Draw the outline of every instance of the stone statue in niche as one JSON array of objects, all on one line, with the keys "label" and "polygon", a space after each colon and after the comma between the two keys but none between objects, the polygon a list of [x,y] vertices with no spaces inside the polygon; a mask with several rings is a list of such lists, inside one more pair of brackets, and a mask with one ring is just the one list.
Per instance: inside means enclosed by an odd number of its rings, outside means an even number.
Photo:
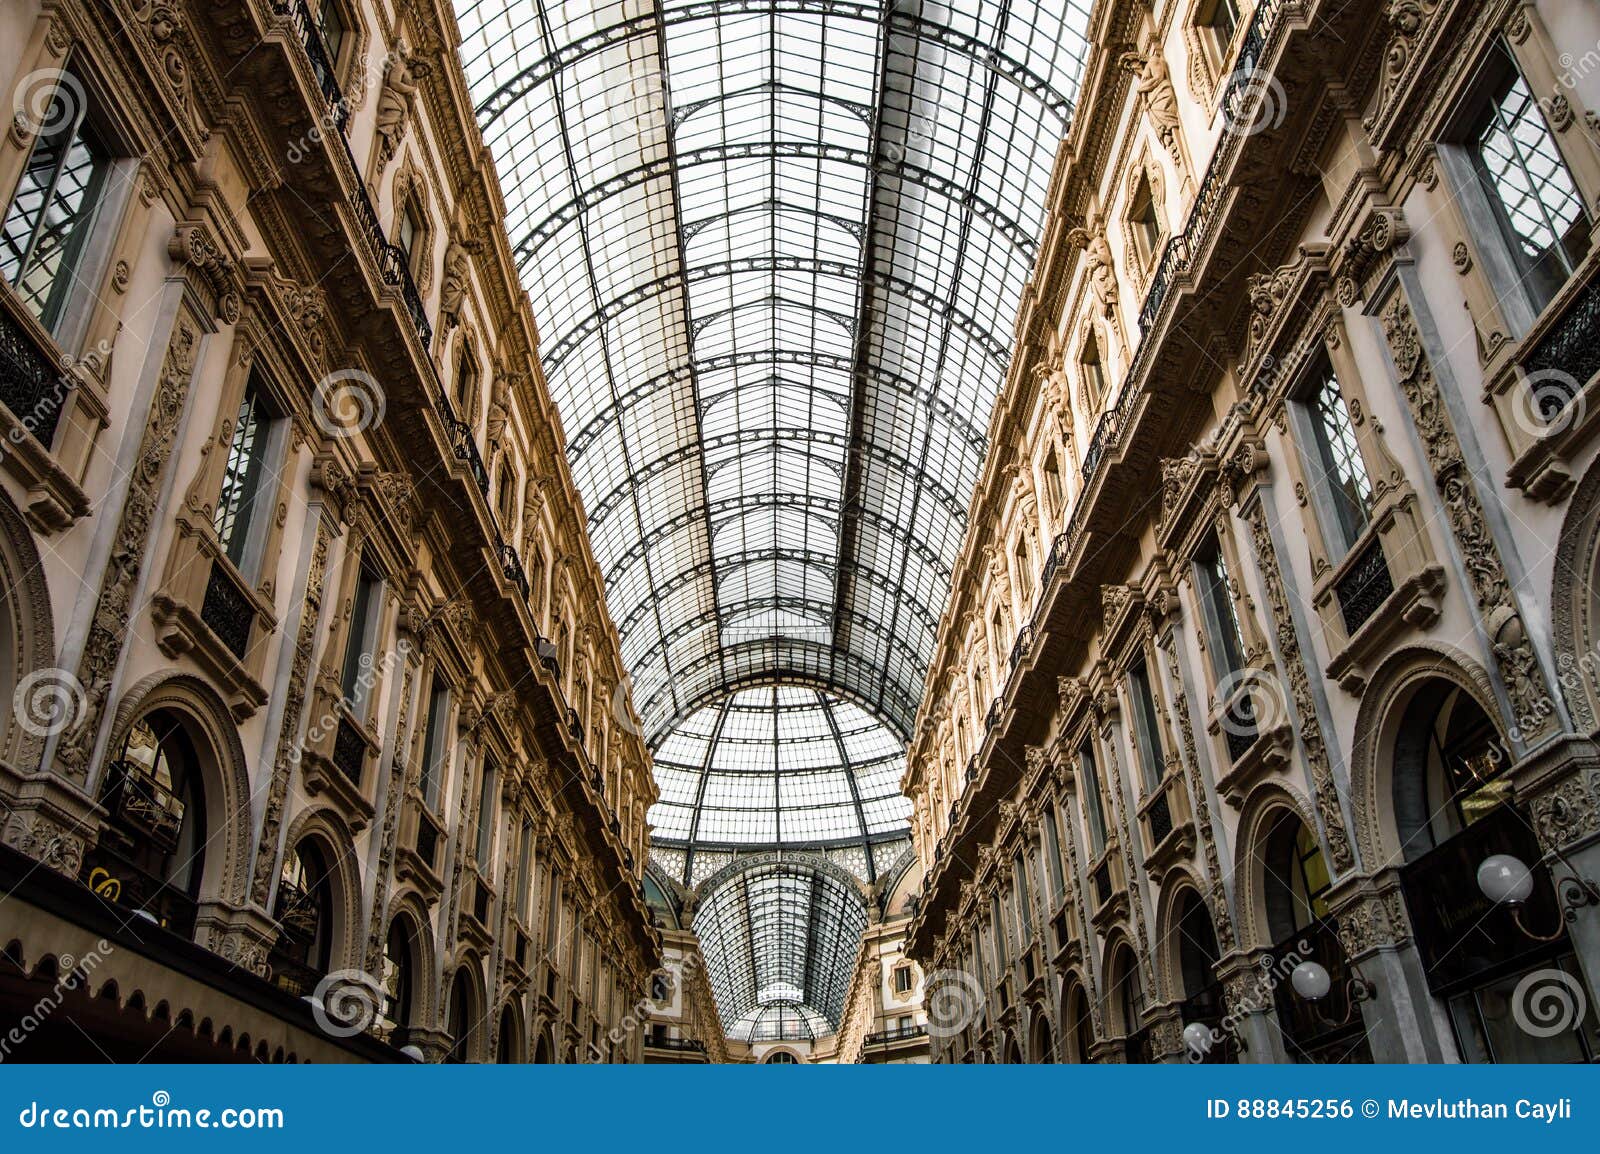
[{"label": "stone statue in niche", "polygon": [[384,77],[375,112],[375,132],[379,143],[374,178],[385,169],[396,153],[405,135],[411,101],[418,90],[417,82],[427,75],[427,64],[413,59],[398,42],[389,55],[389,67]]}]

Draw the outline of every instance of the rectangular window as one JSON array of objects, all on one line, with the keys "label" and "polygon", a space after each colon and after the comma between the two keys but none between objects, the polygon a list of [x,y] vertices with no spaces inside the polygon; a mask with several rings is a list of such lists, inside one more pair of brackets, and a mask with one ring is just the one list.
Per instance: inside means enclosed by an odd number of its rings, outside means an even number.
[{"label": "rectangular window", "polygon": [[480,796],[477,816],[476,843],[477,864],[483,872],[492,872],[490,857],[493,849],[496,802],[496,773],[493,763],[486,761],[480,775]]},{"label": "rectangular window", "polygon": [[355,717],[362,721],[366,720],[375,679],[374,662],[381,597],[382,581],[362,563],[360,567],[353,599],[349,633],[347,641],[342,681],[344,700]]},{"label": "rectangular window", "polygon": [[332,67],[337,68],[345,34],[344,22],[335,0],[322,0],[318,13],[318,28],[329,63]]},{"label": "rectangular window", "polygon": [[22,302],[47,330],[56,333],[77,279],[78,268],[105,190],[112,157],[88,121],[89,103],[83,83],[72,72],[63,72],[41,122],[43,129],[36,138],[0,231],[0,273],[14,288]]},{"label": "rectangular window", "polygon": [[557,957],[558,947],[560,897],[561,881],[552,864],[546,876],[544,944],[544,952],[553,960]]},{"label": "rectangular window", "polygon": [[251,380],[247,386],[236,417],[221,489],[214,517],[214,528],[225,553],[247,577],[251,575],[246,568],[247,552],[253,544],[252,535],[260,519],[258,514],[266,475],[266,461],[275,420],[255,381]]},{"label": "rectangular window", "polygon": [[1088,827],[1091,849],[1096,859],[1104,852],[1106,844],[1106,828],[1102,805],[1096,765],[1091,742],[1086,740],[1080,749],[1080,777],[1084,802],[1085,821]]},{"label": "rectangular window", "polygon": [[1147,264],[1157,255],[1161,242],[1161,226],[1148,179],[1142,179],[1130,204],[1129,218],[1141,262]]},{"label": "rectangular window", "polygon": [[1151,796],[1157,790],[1164,775],[1164,766],[1162,758],[1158,716],[1146,663],[1141,661],[1128,672],[1129,695],[1132,701],[1135,738],[1145,796]]},{"label": "rectangular window", "polygon": [[1013,866],[1017,903],[1019,941],[1026,943],[1032,936],[1032,928],[1031,889],[1028,883],[1027,869],[1022,853],[1014,854]]},{"label": "rectangular window", "polygon": [[1000,974],[1007,963],[1008,957],[1008,944],[1006,940],[1005,927],[1006,923],[998,894],[992,896],[991,907],[991,922],[994,949],[993,958],[996,974]]},{"label": "rectangular window", "polygon": [[1045,489],[1050,513],[1053,517],[1058,517],[1062,514],[1064,494],[1057,452],[1052,448],[1047,458],[1044,470]]},{"label": "rectangular window", "polygon": [[458,362],[456,385],[456,404],[462,411],[457,415],[466,420],[466,413],[470,411],[473,398],[477,389],[477,372],[476,363],[469,347],[464,345]]},{"label": "rectangular window", "polygon": [[1590,225],[1588,213],[1535,97],[1512,60],[1500,49],[1490,65],[1500,73],[1466,132],[1465,145],[1469,151],[1476,178],[1497,224],[1506,251],[1535,314],[1547,304],[1588,253]]},{"label": "rectangular window", "polygon": [[898,994],[909,993],[913,986],[913,977],[911,968],[907,966],[899,966],[894,971],[893,989]]},{"label": "rectangular window", "polygon": [[1057,812],[1055,805],[1050,805],[1043,821],[1046,849],[1047,866],[1051,888],[1052,908],[1059,903],[1065,891],[1062,851]]},{"label": "rectangular window", "polygon": [[1310,428],[1316,457],[1311,466],[1315,473],[1314,487],[1331,506],[1330,549],[1341,554],[1348,552],[1367,528],[1372,502],[1372,487],[1356,438],[1348,407],[1330,363],[1324,359],[1311,376],[1311,387],[1298,404]]},{"label": "rectangular window", "polygon": [[1240,13],[1238,0],[1214,0],[1207,15],[1201,22],[1212,34],[1219,54],[1225,53],[1231,45],[1240,22]]},{"label": "rectangular window", "polygon": [[446,763],[448,744],[446,737],[446,728],[449,704],[449,689],[436,675],[430,694],[424,737],[423,761],[419,783],[424,800],[430,810],[437,810],[439,789],[447,769]]},{"label": "rectangular window", "polygon": [[517,891],[516,911],[519,919],[525,928],[529,922],[534,881],[531,871],[531,858],[534,830],[532,822],[525,820],[521,827],[518,850]]},{"label": "rectangular window", "polygon": [[1080,357],[1080,366],[1085,396],[1085,404],[1086,410],[1091,418],[1098,413],[1106,393],[1106,378],[1096,337],[1091,333],[1085,341]]},{"label": "rectangular window", "polygon": [[1218,543],[1213,541],[1209,549],[1196,558],[1199,591],[1203,606],[1212,664],[1218,681],[1226,681],[1244,667],[1242,635],[1231,592],[1229,575]]}]

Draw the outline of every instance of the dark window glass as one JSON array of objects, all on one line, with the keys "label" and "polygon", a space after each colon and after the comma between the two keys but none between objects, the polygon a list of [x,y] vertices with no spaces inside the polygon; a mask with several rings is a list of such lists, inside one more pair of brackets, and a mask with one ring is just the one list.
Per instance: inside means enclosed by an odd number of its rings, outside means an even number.
[{"label": "dark window glass", "polygon": [[1242,668],[1244,663],[1242,635],[1230,588],[1227,568],[1219,547],[1213,543],[1212,549],[1197,559],[1200,590],[1205,603],[1212,664],[1218,680],[1225,680]]},{"label": "dark window glass", "polygon": [[1104,852],[1106,841],[1106,829],[1095,760],[1091,743],[1086,741],[1080,749],[1080,772],[1084,801],[1085,818],[1089,829],[1091,848],[1096,859]]},{"label": "dark window glass", "polygon": [[1146,664],[1141,662],[1129,671],[1128,680],[1133,705],[1136,745],[1146,796],[1153,794],[1159,785],[1164,773],[1158,726],[1158,716]]},{"label": "dark window glass", "polygon": [[354,597],[342,679],[343,698],[357,718],[365,719],[375,675],[373,669],[378,605],[381,581],[363,565],[358,576]]}]

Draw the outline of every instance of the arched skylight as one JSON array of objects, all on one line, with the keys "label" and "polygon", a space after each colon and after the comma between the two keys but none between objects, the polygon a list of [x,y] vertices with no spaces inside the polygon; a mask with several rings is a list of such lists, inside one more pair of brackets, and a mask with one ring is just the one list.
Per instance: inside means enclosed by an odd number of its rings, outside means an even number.
[{"label": "arched skylight", "polygon": [[871,843],[905,836],[910,802],[898,791],[906,760],[902,742],[861,708],[814,689],[770,686],[742,690],[696,713],[666,737],[654,756],[661,797],[649,814],[658,845],[719,848],[808,847]]}]

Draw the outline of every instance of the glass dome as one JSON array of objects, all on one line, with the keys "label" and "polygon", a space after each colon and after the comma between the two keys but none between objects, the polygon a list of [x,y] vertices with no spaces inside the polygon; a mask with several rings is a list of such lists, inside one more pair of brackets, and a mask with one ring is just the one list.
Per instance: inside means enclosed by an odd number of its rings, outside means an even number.
[{"label": "glass dome", "polygon": [[851,843],[863,844],[905,836],[910,802],[898,791],[905,764],[904,748],[893,734],[858,706],[811,688],[767,686],[740,691],[694,714],[665,738],[653,758],[662,797],[649,813],[657,843],[665,846],[766,847],[821,847]]}]

